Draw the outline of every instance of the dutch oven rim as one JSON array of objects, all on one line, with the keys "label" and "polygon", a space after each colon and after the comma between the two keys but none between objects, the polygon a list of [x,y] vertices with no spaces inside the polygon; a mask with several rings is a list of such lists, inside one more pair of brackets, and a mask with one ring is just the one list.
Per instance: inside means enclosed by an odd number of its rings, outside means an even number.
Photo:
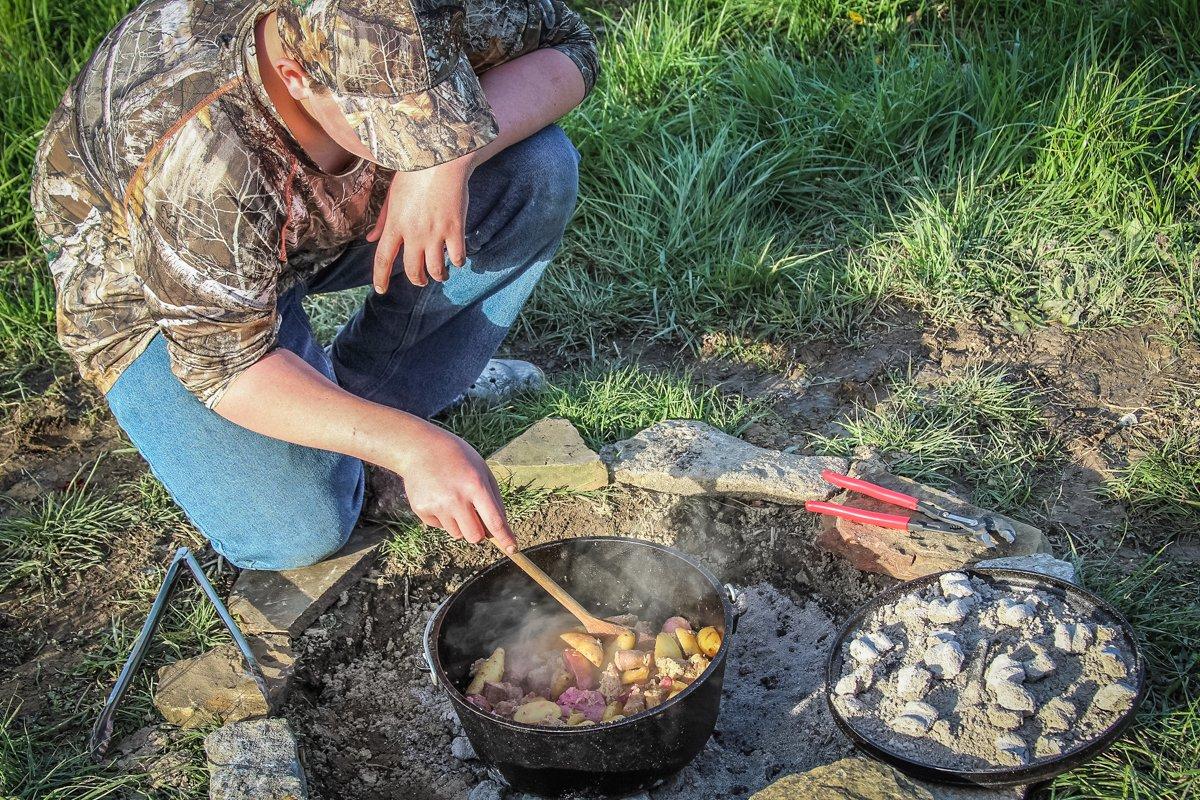
[{"label": "dutch oven rim", "polygon": [[426,665],[435,684],[443,689],[456,705],[505,728],[556,735],[585,735],[616,730],[628,724],[639,722],[677,704],[692,694],[694,689],[709,679],[721,660],[726,659],[738,618],[731,595],[732,585],[721,583],[709,569],[690,555],[670,546],[631,537],[611,536],[585,536],[553,540],[522,549],[525,554],[562,545],[571,542],[602,542],[611,541],[635,544],[662,551],[683,561],[698,571],[714,588],[721,602],[724,615],[724,629],[721,646],[704,671],[680,693],[656,706],[615,722],[599,723],[594,725],[553,727],[516,722],[485,711],[466,700],[465,695],[447,678],[434,637],[440,638],[441,626],[451,602],[474,584],[499,569],[513,566],[509,560],[502,558],[479,570],[440,603],[427,624],[423,642]]},{"label": "dutch oven rim", "polygon": [[[971,566],[941,571],[905,581],[875,595],[855,610],[839,629],[825,664],[825,699],[837,726],[861,749],[909,774],[952,785],[965,786],[998,787],[1041,782],[1073,769],[1103,752],[1132,724],[1149,688],[1148,667],[1136,630],[1112,604],[1084,586],[1033,570],[1003,567],[981,567]],[[844,662],[843,645],[851,633],[871,613],[906,594],[936,583],[941,576],[953,572],[973,574],[992,582],[999,580],[1020,580],[1065,594],[1077,593],[1117,623],[1131,646],[1137,672],[1137,692],[1131,706],[1116,721],[1094,738],[1064,753],[1017,766],[995,766],[976,768],[954,768],[906,756],[855,729],[834,702],[833,684]]]}]

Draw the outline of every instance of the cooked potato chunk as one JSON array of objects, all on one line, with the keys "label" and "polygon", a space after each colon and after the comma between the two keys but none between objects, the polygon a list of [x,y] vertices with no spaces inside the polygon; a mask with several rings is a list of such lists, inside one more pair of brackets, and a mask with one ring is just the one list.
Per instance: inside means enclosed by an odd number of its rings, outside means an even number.
[{"label": "cooked potato chunk", "polygon": [[710,626],[701,629],[697,634],[697,642],[701,653],[710,658],[714,657],[721,647],[722,636],[715,628]]},{"label": "cooked potato chunk", "polygon": [[480,694],[484,687],[485,683],[500,683],[503,678],[505,659],[505,652],[503,648],[497,648],[492,654],[477,670],[467,688],[465,693],[469,695]]},{"label": "cooked potato chunk", "polygon": [[616,717],[621,715],[623,710],[623,706],[619,701],[614,701],[607,704],[603,715],[601,721],[606,722],[612,721]]},{"label": "cooked potato chunk", "polygon": [[573,632],[562,633],[560,638],[572,648],[579,652],[594,666],[598,668],[602,667],[604,663],[604,650],[598,639],[585,633]]},{"label": "cooked potato chunk", "polygon": [[544,723],[551,719],[561,719],[561,711],[557,704],[547,699],[537,699],[517,707],[513,715],[513,720],[519,723],[532,724]]},{"label": "cooked potato chunk", "polygon": [[684,657],[689,657],[700,652],[696,634],[689,629],[681,628],[674,630]]},{"label": "cooked potato chunk", "polygon": [[668,658],[678,660],[683,660],[683,654],[678,641],[674,635],[670,633],[659,633],[656,638],[654,651],[655,659]]},{"label": "cooked potato chunk", "polygon": [[650,674],[650,670],[648,666],[643,666],[638,668],[627,670],[622,673],[622,683],[626,684],[641,683],[649,680]]}]

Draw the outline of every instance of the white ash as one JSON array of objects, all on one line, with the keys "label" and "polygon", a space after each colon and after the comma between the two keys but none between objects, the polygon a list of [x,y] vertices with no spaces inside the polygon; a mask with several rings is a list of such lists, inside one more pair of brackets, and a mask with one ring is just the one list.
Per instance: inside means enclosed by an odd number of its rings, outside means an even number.
[{"label": "white ash", "polygon": [[932,674],[942,679],[953,679],[961,673],[965,658],[964,652],[960,644],[955,641],[942,641],[926,649],[923,659],[924,663]]},{"label": "white ash", "polygon": [[902,668],[897,672],[896,683],[896,692],[898,696],[908,699],[918,699],[924,696],[928,690],[933,680],[933,674],[928,670],[919,666],[907,666]]},{"label": "white ash", "polygon": [[[889,749],[938,766],[961,769],[1018,766],[1072,752],[1097,737],[1129,709],[1135,697],[1136,665],[1120,627],[1098,623],[1091,606],[1057,592],[1016,588],[962,573],[951,573],[869,615],[848,638],[842,654],[843,676],[833,701],[855,729]],[[870,667],[871,683],[865,686],[863,666]],[[881,634],[891,647],[876,647]]]},{"label": "white ash", "polygon": [[849,651],[852,658],[862,664],[872,664],[879,660],[882,656],[893,648],[893,644],[890,639],[881,633],[876,632],[862,635],[851,642]]},{"label": "white ash", "polygon": [[965,598],[973,596],[974,591],[966,574],[958,572],[944,573],[939,579],[942,595],[948,599]]},{"label": "white ash", "polygon": [[1000,623],[1012,627],[1017,627],[1033,618],[1036,612],[1034,605],[1027,602],[1008,598],[1001,598],[997,607],[997,613]]},{"label": "white ash", "polygon": [[1096,694],[1093,702],[1095,707],[1109,712],[1120,711],[1128,707],[1136,696],[1136,689],[1124,683],[1118,682],[1103,686]]},{"label": "white ash", "polygon": [[1054,629],[1054,646],[1061,651],[1072,654],[1083,654],[1095,643],[1095,636],[1091,627],[1085,623],[1057,623]]},{"label": "white ash", "polygon": [[924,736],[938,719],[938,712],[932,705],[918,701],[909,701],[901,710],[899,715],[892,720],[891,727],[898,732],[914,736]]},{"label": "white ash", "polygon": [[1028,763],[1028,754],[1025,741],[1017,734],[1010,732],[997,736],[994,743],[998,756],[998,762],[1008,766],[1020,766]]},{"label": "white ash", "polygon": [[1029,659],[1021,663],[1028,681],[1037,681],[1052,675],[1056,669],[1056,665],[1046,648],[1040,644],[1032,642],[1028,644],[1028,648],[1032,655]]},{"label": "white ash", "polygon": [[834,688],[835,693],[842,695],[857,695],[870,688],[874,680],[874,673],[867,667],[860,667],[851,673],[842,677],[837,683]]}]

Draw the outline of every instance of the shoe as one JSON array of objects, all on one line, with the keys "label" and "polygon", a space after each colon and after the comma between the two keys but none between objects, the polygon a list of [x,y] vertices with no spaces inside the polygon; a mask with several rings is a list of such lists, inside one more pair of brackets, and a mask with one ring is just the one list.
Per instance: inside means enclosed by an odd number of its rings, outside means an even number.
[{"label": "shoe", "polygon": [[527,391],[532,392],[540,391],[546,387],[546,379],[542,370],[530,362],[511,359],[491,359],[477,380],[467,388],[463,397],[490,405],[499,404],[514,394]]}]

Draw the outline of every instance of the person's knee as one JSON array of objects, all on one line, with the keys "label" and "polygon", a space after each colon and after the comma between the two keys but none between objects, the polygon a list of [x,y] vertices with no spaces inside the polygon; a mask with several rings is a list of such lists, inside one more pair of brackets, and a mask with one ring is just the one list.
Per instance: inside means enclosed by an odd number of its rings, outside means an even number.
[{"label": "person's knee", "polygon": [[329,484],[311,492],[301,501],[271,509],[264,509],[254,517],[259,530],[253,533],[244,529],[235,537],[210,536],[215,547],[236,566],[245,569],[277,571],[311,566],[332,556],[346,544],[357,524],[361,510],[363,493],[362,465],[358,460],[341,457],[338,471]]},{"label": "person's knee", "polygon": [[523,195],[524,207],[542,223],[561,232],[573,214],[578,194],[579,171],[579,153],[565,133],[557,126],[551,125],[525,140],[521,158],[524,167],[516,179],[514,188]]}]

